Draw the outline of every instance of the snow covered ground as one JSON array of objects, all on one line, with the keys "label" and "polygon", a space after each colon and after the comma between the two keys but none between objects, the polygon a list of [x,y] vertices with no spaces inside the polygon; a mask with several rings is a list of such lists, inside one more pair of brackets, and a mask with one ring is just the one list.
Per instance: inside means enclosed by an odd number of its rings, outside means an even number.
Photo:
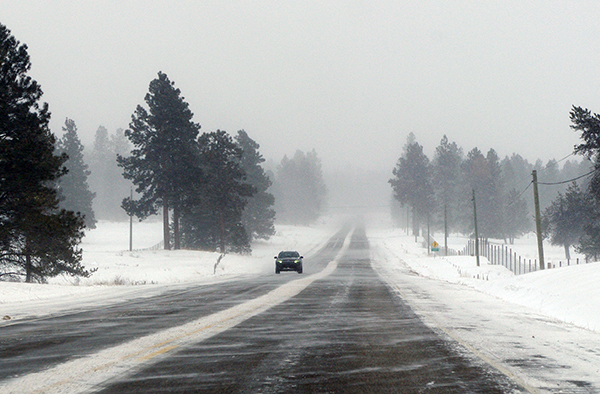
[{"label": "snow covered ground", "polygon": [[[428,255],[427,250],[423,248],[421,242],[417,243],[401,229],[380,229],[369,231],[369,237],[384,247],[390,255],[395,256],[386,264],[397,265],[402,261],[421,276],[463,285],[512,303],[527,307],[536,312],[555,319],[570,323],[589,330],[600,332],[600,316],[598,309],[600,302],[600,262],[545,270],[521,275],[515,275],[504,267],[490,264],[486,258],[480,257],[480,267],[477,267],[475,256],[458,256],[446,257],[433,254]],[[516,244],[519,249],[532,258],[536,257],[537,249],[535,237],[528,237],[529,245],[522,241]],[[544,245],[551,256],[560,256],[562,249]]]},{"label": "snow covered ground", "polygon": [[188,286],[192,283],[211,283],[230,280],[247,275],[268,275],[274,272],[274,257],[281,249],[295,249],[307,256],[317,251],[333,232],[338,230],[338,223],[332,219],[327,219],[312,227],[292,226],[277,226],[275,235],[270,240],[255,242],[252,256],[226,255],[215,268],[219,253],[182,250],[176,251],[148,250],[162,241],[162,221],[133,222],[133,251],[129,253],[129,223],[100,222],[96,229],[87,231],[81,246],[83,250],[83,265],[89,269],[97,269],[90,278],[74,278],[67,275],[48,279],[48,284],[35,284],[0,282],[0,319],[4,318],[5,322],[32,316],[63,312],[72,309],[84,309],[89,306],[108,304],[138,297],[148,297],[178,286]]},{"label": "snow covered ground", "polygon": [[[155,294],[173,286],[229,280],[240,276],[271,274],[273,269],[273,255],[282,249],[296,248],[306,255],[315,252],[323,241],[337,229],[337,222],[330,218],[312,227],[291,226],[277,226],[277,233],[270,241],[261,241],[254,245],[252,256],[227,255],[215,269],[218,254],[210,252],[145,250],[160,242],[162,225],[158,222],[134,223],[134,252],[127,251],[129,239],[129,223],[100,222],[96,230],[89,231],[82,245],[84,252],[84,266],[98,269],[90,278],[59,277],[50,279],[49,284],[32,284],[0,282],[0,316],[9,316],[11,320],[106,302],[117,302],[127,298]],[[447,257],[432,255],[403,230],[390,228],[385,219],[377,219],[369,225],[368,234],[372,241],[384,248],[390,257],[385,259],[388,265],[406,264],[421,276],[462,285],[530,309],[538,313],[600,333],[600,314],[596,312],[600,303],[600,262],[542,271],[516,276],[501,266],[490,265],[485,258],[481,258],[481,266],[477,268],[474,257],[466,256]],[[517,242],[520,253],[536,257],[535,237],[527,237]],[[551,259],[559,259],[563,249],[544,245]],[[465,240],[461,238],[451,238],[450,245],[458,248]]]},{"label": "snow covered ground", "polygon": [[[366,230],[371,246],[373,266],[399,295],[414,308],[427,324],[451,337],[470,352],[521,384],[531,392],[575,392],[571,389],[583,384],[600,388],[600,315],[597,310],[600,299],[600,262],[548,270],[516,276],[503,267],[491,265],[482,257],[478,268],[472,256],[446,257],[432,255],[403,230],[392,228],[384,215],[369,217]],[[279,250],[293,248],[308,256],[316,252],[339,227],[339,220],[328,218],[313,227],[277,226],[277,234],[270,240],[254,244],[252,256],[227,255],[215,269],[218,254],[209,252],[147,250],[160,241],[162,226],[160,222],[134,223],[134,252],[127,252],[129,223],[100,223],[97,229],[89,232],[83,244],[85,266],[98,269],[90,278],[76,279],[68,277],[52,278],[49,284],[0,283],[0,316],[7,317],[0,326],[28,317],[60,313],[119,302],[131,298],[151,296],[179,286],[226,281],[252,275],[273,275],[273,257]],[[535,237],[518,241],[519,253],[536,253]],[[452,247],[459,249],[464,240],[458,237],[450,239]],[[549,255],[560,255],[561,249],[546,246]],[[319,275],[303,275],[300,280],[317,280]],[[156,334],[161,342],[167,333]],[[124,352],[121,348],[106,351]]]}]

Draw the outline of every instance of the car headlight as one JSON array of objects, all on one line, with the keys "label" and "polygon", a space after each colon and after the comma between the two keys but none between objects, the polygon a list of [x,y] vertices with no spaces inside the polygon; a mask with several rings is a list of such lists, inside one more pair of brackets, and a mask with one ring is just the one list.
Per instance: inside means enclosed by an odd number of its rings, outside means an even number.
[{"label": "car headlight", "polygon": [[295,262],[297,265],[300,261],[301,260],[295,260]]},{"label": "car headlight", "polygon": [[277,260],[277,263],[281,264],[282,262],[282,260]]}]

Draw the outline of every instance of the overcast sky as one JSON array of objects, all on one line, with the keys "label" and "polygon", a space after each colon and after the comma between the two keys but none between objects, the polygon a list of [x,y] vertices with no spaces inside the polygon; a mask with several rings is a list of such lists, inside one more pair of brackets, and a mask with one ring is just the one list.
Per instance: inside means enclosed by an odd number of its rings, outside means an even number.
[{"label": "overcast sky", "polygon": [[430,157],[444,134],[467,151],[477,146],[482,152],[494,147],[501,157],[516,152],[531,161],[563,158],[580,139],[569,127],[569,110],[575,104],[600,113],[600,0],[546,0],[292,1],[60,1],[0,0],[0,20],[20,42],[28,45],[33,66],[30,75],[40,83],[52,113],[51,129],[60,137],[66,116],[75,120],[83,142],[89,145],[99,124],[111,131],[127,127],[136,105],[142,104],[150,82],[162,70],[180,88],[203,131],[244,129],[260,144],[263,156],[279,161],[283,155],[315,148],[327,171],[353,165],[370,169],[393,168],[409,133],[413,132]]}]

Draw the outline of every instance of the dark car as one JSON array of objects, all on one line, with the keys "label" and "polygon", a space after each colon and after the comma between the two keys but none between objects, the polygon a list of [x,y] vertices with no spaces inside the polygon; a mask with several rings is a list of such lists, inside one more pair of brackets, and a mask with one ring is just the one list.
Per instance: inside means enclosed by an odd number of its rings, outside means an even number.
[{"label": "dark car", "polygon": [[282,271],[297,271],[300,275],[303,271],[303,257],[296,251],[281,251],[275,258],[275,273],[278,274]]}]

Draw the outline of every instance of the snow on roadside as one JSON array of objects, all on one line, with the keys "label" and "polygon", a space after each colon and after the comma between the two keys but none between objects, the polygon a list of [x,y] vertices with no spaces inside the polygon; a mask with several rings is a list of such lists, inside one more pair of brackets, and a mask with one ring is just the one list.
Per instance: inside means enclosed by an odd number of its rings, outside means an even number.
[{"label": "snow on roadside", "polygon": [[81,245],[83,252],[83,264],[87,269],[97,269],[90,278],[75,278],[68,276],[60,276],[49,279],[47,284],[0,282],[0,317],[12,320],[33,315],[37,316],[95,305],[107,304],[137,297],[153,295],[175,286],[231,280],[246,275],[261,275],[273,273],[274,265],[273,256],[283,249],[294,249],[308,257],[319,249],[337,229],[335,219],[329,218],[322,220],[318,225],[309,227],[277,225],[275,235],[267,241],[257,241],[253,246],[252,256],[227,254],[214,270],[220,253],[184,250],[173,251],[165,250],[143,250],[158,244],[162,238],[162,222],[136,222],[133,226],[133,251],[129,253],[129,223],[100,222],[95,230],[88,231]]},{"label": "snow on roadside", "polygon": [[[149,296],[176,286],[230,280],[247,275],[271,275],[273,268],[273,256],[281,249],[296,249],[309,258],[339,226],[333,218],[327,218],[317,225],[309,227],[295,226],[276,226],[277,234],[269,240],[255,243],[251,256],[228,255],[220,262],[215,274],[214,269],[219,253],[192,251],[139,250],[128,253],[129,223],[100,222],[96,230],[89,231],[83,242],[83,263],[86,267],[99,269],[89,278],[58,277],[50,279],[48,285],[0,282],[0,317],[9,316],[13,319],[120,301],[136,297]],[[480,267],[476,267],[475,258],[470,256],[454,257],[427,256],[427,250],[399,229],[391,229],[382,219],[378,226],[367,228],[370,241],[382,248],[390,257],[390,264],[405,264],[422,276],[464,285],[513,303],[528,307],[541,314],[591,330],[600,332],[600,315],[597,311],[600,300],[600,263],[559,268],[515,276],[503,267],[491,265],[482,257]],[[134,223],[134,248],[141,249],[148,248],[158,243],[162,236],[162,223],[158,222]],[[522,241],[521,250],[531,249],[530,253],[535,254],[535,242],[528,246]]]},{"label": "snow on roadside", "polygon": [[[600,304],[600,263],[593,263],[534,272],[516,276],[504,267],[490,264],[487,259],[480,257],[480,267],[477,267],[475,257],[471,256],[446,257],[427,254],[427,250],[414,241],[414,237],[406,236],[401,229],[379,229],[369,230],[369,238],[380,246],[392,257],[391,264],[405,264],[421,276],[468,286],[506,301],[527,307],[546,316],[600,333],[600,315],[597,311]],[[531,255],[536,253],[536,245],[533,241],[529,247]],[[520,245],[520,249],[525,249],[525,245]]]}]

